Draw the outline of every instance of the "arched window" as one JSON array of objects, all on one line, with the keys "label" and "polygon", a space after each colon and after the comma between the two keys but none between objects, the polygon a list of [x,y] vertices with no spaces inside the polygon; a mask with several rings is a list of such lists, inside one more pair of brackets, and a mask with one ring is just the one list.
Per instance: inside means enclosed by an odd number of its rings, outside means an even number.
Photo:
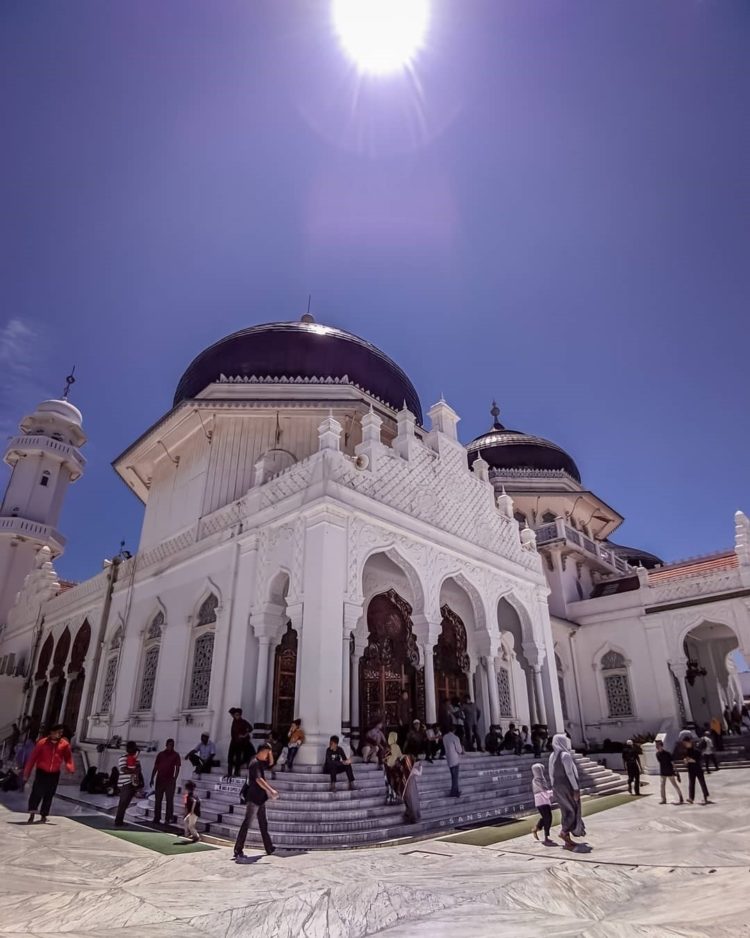
[{"label": "arched window", "polygon": [[150,710],[152,705],[155,686],[164,618],[164,614],[160,611],[153,618],[145,635],[137,709],[141,711]]},{"label": "arched window", "polygon": [[499,716],[508,718],[514,716],[513,711],[511,689],[510,679],[508,669],[501,666],[497,672],[497,679],[499,703]]},{"label": "arched window", "polygon": [[542,523],[554,523],[556,520],[556,516],[554,512],[548,510],[543,513],[542,518]]},{"label": "arched window", "polygon": [[614,719],[633,716],[633,710],[629,685],[627,663],[623,655],[611,649],[601,657],[601,667],[609,717]]},{"label": "arched window", "polygon": [[203,708],[208,706],[215,633],[215,626],[217,617],[218,599],[215,595],[211,594],[201,605],[198,613],[196,625],[196,632],[193,645],[193,655],[188,700],[188,709]]},{"label": "arched window", "polygon": [[109,649],[109,655],[107,659],[100,706],[99,713],[106,714],[110,712],[114,690],[120,650],[123,636],[122,627],[118,627],[110,642]]}]

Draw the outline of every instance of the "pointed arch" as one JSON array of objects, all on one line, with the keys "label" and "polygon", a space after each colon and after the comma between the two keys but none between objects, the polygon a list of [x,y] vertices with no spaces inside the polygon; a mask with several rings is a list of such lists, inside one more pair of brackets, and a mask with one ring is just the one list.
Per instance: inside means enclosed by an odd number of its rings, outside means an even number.
[{"label": "pointed arch", "polygon": [[[363,558],[359,572],[358,583],[360,594],[366,600],[373,598],[365,596],[364,583],[365,572],[369,562],[377,555],[381,554],[402,571],[407,581],[411,595],[411,608],[414,614],[424,614],[426,590],[422,579],[417,569],[398,548],[391,544],[372,547]],[[382,585],[374,594],[382,591]]]},{"label": "pointed arch", "polygon": [[190,661],[189,678],[186,693],[186,709],[204,709],[208,706],[211,682],[216,627],[220,602],[218,593],[212,590],[203,596],[197,607],[194,619]]},{"label": "pointed arch", "polygon": [[35,677],[36,680],[40,680],[45,679],[52,656],[54,648],[54,641],[50,633],[43,644],[39,655]]},{"label": "pointed arch", "polygon": [[57,678],[63,677],[65,673],[65,669],[71,644],[71,635],[69,627],[66,625],[63,631],[56,642],[53,659],[53,668],[50,676]]},{"label": "pointed arch", "polygon": [[600,649],[594,660],[599,685],[603,694],[603,712],[607,714],[607,718],[615,720],[624,719],[632,719],[635,714],[629,674],[630,662],[625,652],[613,644],[608,643]]},{"label": "pointed arch", "polygon": [[159,602],[157,611],[150,618],[144,631],[135,708],[138,711],[149,711],[152,707],[159,661],[162,636],[166,621],[166,617],[163,607]]}]

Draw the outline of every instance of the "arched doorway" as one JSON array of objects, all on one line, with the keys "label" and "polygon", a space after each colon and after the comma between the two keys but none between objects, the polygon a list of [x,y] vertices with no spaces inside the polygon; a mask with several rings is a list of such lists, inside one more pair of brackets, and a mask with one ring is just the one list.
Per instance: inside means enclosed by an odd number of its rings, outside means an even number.
[{"label": "arched doorway", "polygon": [[726,711],[731,711],[735,703],[741,706],[742,696],[727,666],[727,656],[739,647],[739,642],[734,630],[727,625],[716,622],[705,621],[689,631],[684,640],[683,646],[686,662],[685,686],[693,721],[701,729],[713,719],[723,720]]},{"label": "arched doorway", "polygon": [[434,665],[436,700],[439,714],[446,703],[457,697],[460,701],[469,691],[468,675],[470,664],[467,652],[467,636],[464,624],[460,617],[446,604],[441,607],[442,620],[440,635],[434,649]]},{"label": "arched doorway", "polygon": [[91,631],[88,621],[84,621],[77,633],[73,644],[68,672],[70,684],[65,710],[61,720],[70,733],[75,733],[77,725],[85,680],[84,664],[90,643]]},{"label": "arched doorway", "polygon": [[364,732],[380,719],[389,727],[395,727],[399,724],[398,705],[401,694],[405,689],[409,694],[411,712],[424,717],[424,685],[423,672],[419,670],[419,654],[412,628],[410,605],[393,590],[376,596],[370,601],[367,612],[368,644],[360,662],[360,724]]},{"label": "arched doorway", "polygon": [[290,621],[275,651],[272,724],[272,728],[285,734],[295,716],[294,712],[296,688],[296,676],[298,645],[298,636]]}]

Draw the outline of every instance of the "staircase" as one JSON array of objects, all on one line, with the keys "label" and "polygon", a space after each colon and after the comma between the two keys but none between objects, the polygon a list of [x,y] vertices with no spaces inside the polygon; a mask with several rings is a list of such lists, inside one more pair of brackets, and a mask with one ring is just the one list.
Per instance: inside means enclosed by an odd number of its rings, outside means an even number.
[{"label": "staircase", "polygon": [[716,755],[721,768],[745,768],[750,767],[750,733],[745,733],[741,735],[725,735],[723,740],[725,748],[721,751],[717,750]]},{"label": "staircase", "polygon": [[[419,783],[422,817],[418,824],[405,823],[403,805],[386,805],[383,772],[374,764],[354,764],[356,790],[349,791],[345,779],[339,778],[336,792],[329,792],[329,777],[314,767],[298,766],[293,773],[278,773],[272,784],[280,793],[280,800],[267,803],[269,827],[274,843],[281,847],[296,849],[328,849],[360,846],[483,823],[517,814],[534,807],[530,784],[532,764],[538,760],[532,755],[512,755],[492,756],[480,753],[469,753],[462,758],[460,778],[461,798],[449,798],[450,776],[444,760],[424,764],[424,771]],[[199,830],[233,841],[244,816],[244,807],[238,802],[243,780],[206,776],[196,781],[196,790],[202,800]],[[576,756],[583,794],[607,794],[626,790],[623,777],[581,756]],[[153,813],[152,801],[133,804],[127,816],[134,821],[149,820]],[[257,828],[254,824],[247,839],[251,843],[261,843]]]}]

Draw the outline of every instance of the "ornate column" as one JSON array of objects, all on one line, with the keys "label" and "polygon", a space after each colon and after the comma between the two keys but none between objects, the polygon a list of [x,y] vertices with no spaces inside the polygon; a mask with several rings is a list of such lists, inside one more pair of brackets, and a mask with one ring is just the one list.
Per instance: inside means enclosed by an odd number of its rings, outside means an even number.
[{"label": "ornate column", "polygon": [[264,728],[266,724],[266,699],[269,655],[270,651],[271,637],[267,635],[261,635],[258,639],[259,643],[255,693],[254,723]]},{"label": "ornate column", "polygon": [[56,717],[56,722],[62,722],[65,712],[72,682],[73,680],[73,675],[69,674],[67,676],[66,684],[59,712]]},{"label": "ornate column", "polygon": [[351,682],[352,670],[351,651],[352,635],[362,615],[362,603],[344,602],[342,649],[341,663],[342,673],[341,725],[344,736],[351,738],[352,723],[351,714]]},{"label": "ornate column", "polygon": [[57,685],[59,678],[47,681],[47,689],[44,706],[40,722],[40,729],[47,726],[49,715],[48,711],[50,707],[54,694],[54,689]]},{"label": "ornate column", "polygon": [[673,660],[668,662],[673,675],[677,683],[682,701],[685,717],[685,722],[690,723],[694,722],[690,700],[687,689],[686,679],[687,669],[687,662],[684,658],[680,660]]},{"label": "ornate column", "polygon": [[295,718],[300,717],[299,704],[299,700],[302,662],[301,645],[301,637],[303,604],[300,602],[294,602],[288,601],[286,611],[287,617],[297,634],[297,652],[295,678],[295,691],[294,710]]},{"label": "ornate column", "polygon": [[542,673],[541,665],[534,665],[533,670],[535,699],[537,715],[537,722],[546,726],[547,720],[546,711],[544,701],[544,695],[542,679]]},{"label": "ornate column", "polygon": [[286,620],[283,607],[268,603],[251,614],[251,623],[258,642],[253,718],[257,738],[265,738],[270,728],[268,707],[269,695],[269,672],[271,657],[271,650],[280,639],[282,627]]},{"label": "ornate column", "polygon": [[441,631],[441,617],[436,610],[430,619],[423,614],[412,615],[413,630],[420,648],[420,653],[423,657],[425,696],[425,716],[427,724],[435,724],[437,720],[434,665],[434,649]]},{"label": "ornate column", "polygon": [[353,749],[358,744],[361,735],[360,720],[360,660],[367,645],[362,640],[358,641],[355,635],[354,650],[347,649],[351,675],[350,688],[350,734]]},{"label": "ornate column", "polygon": [[485,671],[488,689],[490,705],[490,712],[491,724],[497,728],[500,724],[500,712],[499,693],[497,681],[496,660],[496,656],[487,656],[482,659]]}]

